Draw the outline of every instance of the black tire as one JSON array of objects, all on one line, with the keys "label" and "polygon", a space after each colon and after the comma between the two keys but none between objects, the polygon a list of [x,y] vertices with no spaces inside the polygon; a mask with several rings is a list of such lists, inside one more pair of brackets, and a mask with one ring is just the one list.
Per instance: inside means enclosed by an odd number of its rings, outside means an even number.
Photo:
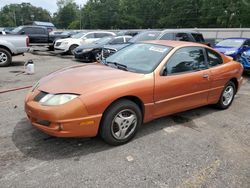
[{"label": "black tire", "polygon": [[[104,114],[103,117],[101,124],[100,130],[100,134],[104,141],[109,144],[115,146],[124,144],[131,140],[135,135],[137,131],[142,123],[142,114],[140,109],[137,104],[129,100],[124,99],[116,102],[110,106]],[[115,122],[115,119],[119,119],[118,115],[123,113],[127,113],[127,112],[131,113],[130,117],[134,116],[136,119],[132,121],[135,122],[131,124],[133,125],[127,125],[130,123],[126,122],[122,122],[127,120],[122,119],[121,124],[120,126]],[[119,136],[115,135],[119,132],[122,132],[122,127],[123,129],[124,127],[123,131],[127,133],[124,134],[124,138],[116,138]],[[115,134],[115,132],[117,128],[119,128]]]},{"label": "black tire", "polygon": [[11,53],[7,50],[2,48],[0,48],[0,67],[4,67],[9,66],[12,62],[12,57]]},{"label": "black tire", "polygon": [[78,47],[78,45],[74,44],[70,46],[68,53],[69,55],[73,55],[74,53],[74,49]]},{"label": "black tire", "polygon": [[[219,100],[217,104],[216,103],[216,107],[223,110],[229,108],[231,105],[234,99],[236,92],[236,88],[235,84],[231,81],[229,81],[224,88],[221,95]],[[232,95],[230,101],[228,101],[228,103],[225,102],[226,98],[224,95],[225,93],[229,88],[233,89]]]},{"label": "black tire", "polygon": [[49,51],[54,51],[54,46],[53,45],[48,47]]},{"label": "black tire", "polygon": [[97,51],[94,56],[95,56],[95,62],[101,62],[102,61],[101,56],[101,51]]}]

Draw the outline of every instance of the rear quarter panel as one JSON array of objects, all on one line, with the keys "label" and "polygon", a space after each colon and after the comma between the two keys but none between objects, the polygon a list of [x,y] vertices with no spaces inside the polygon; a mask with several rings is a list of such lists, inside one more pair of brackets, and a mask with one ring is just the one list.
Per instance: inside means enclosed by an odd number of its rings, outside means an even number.
[{"label": "rear quarter panel", "polygon": [[210,69],[211,89],[209,93],[208,102],[211,103],[217,103],[225,86],[230,80],[235,79],[237,80],[238,84],[237,83],[238,87],[239,90],[241,79],[242,79],[243,69],[242,65],[239,63],[234,61],[229,58],[224,58],[224,63],[221,65],[214,67]]}]

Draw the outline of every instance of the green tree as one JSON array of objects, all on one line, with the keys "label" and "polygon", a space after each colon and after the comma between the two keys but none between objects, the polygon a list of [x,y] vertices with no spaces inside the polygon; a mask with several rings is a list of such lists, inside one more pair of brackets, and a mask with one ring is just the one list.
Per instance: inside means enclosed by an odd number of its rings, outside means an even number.
[{"label": "green tree", "polygon": [[7,5],[2,8],[0,12],[0,26],[3,27],[12,27],[31,23],[31,22],[36,20],[39,21],[51,21],[51,17],[49,12],[46,10],[39,7],[32,6],[30,3],[22,3],[20,4],[13,4]]},{"label": "green tree", "polygon": [[[69,28],[70,24],[73,22],[74,22],[79,19],[79,8],[73,0],[59,0],[57,1],[58,9],[57,13],[54,14],[53,20],[55,24],[58,28]],[[73,25],[70,26],[73,27]],[[74,26],[76,26],[75,24]]]}]

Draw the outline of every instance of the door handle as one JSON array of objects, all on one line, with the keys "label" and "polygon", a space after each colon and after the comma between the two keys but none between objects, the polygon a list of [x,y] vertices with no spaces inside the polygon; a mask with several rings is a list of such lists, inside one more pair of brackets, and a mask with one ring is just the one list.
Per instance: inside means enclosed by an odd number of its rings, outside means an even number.
[{"label": "door handle", "polygon": [[209,78],[209,74],[203,74],[203,78]]}]

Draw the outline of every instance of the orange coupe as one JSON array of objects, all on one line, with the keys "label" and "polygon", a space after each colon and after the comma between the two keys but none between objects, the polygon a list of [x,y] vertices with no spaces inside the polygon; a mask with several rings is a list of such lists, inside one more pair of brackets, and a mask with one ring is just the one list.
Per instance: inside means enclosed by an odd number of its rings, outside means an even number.
[{"label": "orange coupe", "polygon": [[131,140],[139,128],[141,124],[160,117],[210,104],[216,104],[219,108],[224,109],[228,108],[232,102],[243,81],[242,75],[243,69],[241,64],[232,60],[232,58],[222,55],[205,45],[194,43],[171,41],[150,41],[133,44],[117,52],[105,60],[101,63],[85,65],[80,65],[63,69],[47,76],[39,81],[28,94],[25,100],[25,111],[33,126],[50,135],[58,137],[94,137],[99,133],[106,142],[113,145],[123,144]]}]

